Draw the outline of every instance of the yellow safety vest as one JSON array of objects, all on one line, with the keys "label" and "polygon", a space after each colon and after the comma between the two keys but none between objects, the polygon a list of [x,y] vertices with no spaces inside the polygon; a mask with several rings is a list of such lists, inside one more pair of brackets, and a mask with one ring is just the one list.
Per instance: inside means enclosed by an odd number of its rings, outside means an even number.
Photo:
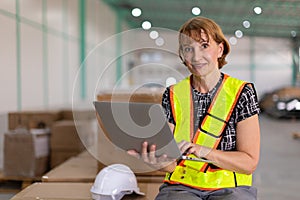
[{"label": "yellow safety vest", "polygon": [[[184,140],[192,142],[210,148],[216,149],[222,137],[222,133],[223,133],[242,90],[247,83],[224,74],[224,77],[220,86],[214,97],[200,126],[194,137],[194,122],[192,90],[189,76],[170,88],[170,99],[173,116],[176,123],[174,131],[174,137],[177,142]],[[252,186],[252,175],[242,174],[227,170],[225,170],[204,162],[200,162],[185,160],[180,162],[172,173],[167,173],[164,181],[173,184],[181,184],[201,189],[208,190],[241,186]],[[195,155],[191,154],[190,157],[196,157]]]}]

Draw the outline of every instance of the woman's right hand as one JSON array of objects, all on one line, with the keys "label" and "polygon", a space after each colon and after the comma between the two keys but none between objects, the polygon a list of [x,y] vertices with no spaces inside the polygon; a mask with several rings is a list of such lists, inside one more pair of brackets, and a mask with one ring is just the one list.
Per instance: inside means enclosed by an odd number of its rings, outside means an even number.
[{"label": "woman's right hand", "polygon": [[168,172],[172,172],[175,169],[176,165],[176,159],[172,159],[167,157],[165,154],[158,157],[155,154],[156,150],[156,146],[155,144],[151,145],[148,153],[148,142],[146,141],[142,143],[142,148],[141,153],[138,152],[134,150],[128,150],[127,153],[132,156],[136,157],[138,159],[142,159],[145,163],[151,167],[156,169],[157,170]]}]

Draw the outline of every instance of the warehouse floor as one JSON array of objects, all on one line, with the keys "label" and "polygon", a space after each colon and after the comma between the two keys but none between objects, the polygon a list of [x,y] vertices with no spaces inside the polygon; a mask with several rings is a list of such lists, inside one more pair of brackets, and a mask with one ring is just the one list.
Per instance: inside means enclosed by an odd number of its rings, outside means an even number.
[{"label": "warehouse floor", "polygon": [[300,133],[300,120],[277,120],[261,114],[260,120],[262,141],[261,142],[261,156],[259,165],[254,176],[254,184],[258,189],[258,195],[260,200],[279,200],[286,199],[293,200],[300,199],[300,175],[299,171],[300,163],[300,139],[293,139],[292,133],[296,132]]},{"label": "warehouse floor", "polygon": [[[261,157],[259,165],[254,175],[254,184],[258,190],[258,200],[279,200],[286,199],[293,200],[300,199],[300,175],[299,171],[300,163],[300,139],[294,139],[291,133],[300,132],[300,120],[279,120],[271,118],[262,114],[260,117],[261,133],[262,140],[261,143]],[[6,200],[11,198],[14,194],[2,194],[0,196],[0,200]]]}]

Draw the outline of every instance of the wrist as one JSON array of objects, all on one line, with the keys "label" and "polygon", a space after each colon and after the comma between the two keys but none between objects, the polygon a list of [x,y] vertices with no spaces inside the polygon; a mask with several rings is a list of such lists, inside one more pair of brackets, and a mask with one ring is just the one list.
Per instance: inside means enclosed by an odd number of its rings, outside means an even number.
[{"label": "wrist", "polygon": [[206,147],[205,146],[201,146],[199,154],[200,156],[198,157],[207,158],[208,154],[214,149]]}]

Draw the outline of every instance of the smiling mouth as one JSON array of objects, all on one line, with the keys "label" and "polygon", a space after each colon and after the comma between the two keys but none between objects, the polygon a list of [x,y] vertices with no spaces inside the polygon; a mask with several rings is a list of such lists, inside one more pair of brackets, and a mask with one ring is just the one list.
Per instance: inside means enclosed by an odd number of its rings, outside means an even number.
[{"label": "smiling mouth", "polygon": [[196,64],[192,64],[193,67],[197,68],[201,68],[205,66],[207,64],[205,63],[198,63]]}]

